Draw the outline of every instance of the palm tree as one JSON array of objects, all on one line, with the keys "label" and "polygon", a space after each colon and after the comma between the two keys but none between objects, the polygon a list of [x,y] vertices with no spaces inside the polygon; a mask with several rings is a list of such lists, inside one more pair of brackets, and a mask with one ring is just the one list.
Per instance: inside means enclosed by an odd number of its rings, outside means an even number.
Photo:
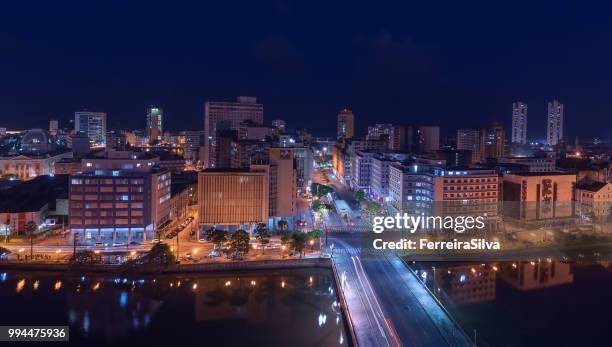
[{"label": "palm tree", "polygon": [[34,221],[30,221],[26,223],[25,228],[26,232],[28,233],[30,240],[30,261],[34,260],[33,259],[33,234],[37,227],[36,223]]},{"label": "palm tree", "polygon": [[267,226],[263,223],[258,223],[254,231],[255,237],[262,246],[262,255],[265,254],[265,247],[270,241],[270,237]]}]

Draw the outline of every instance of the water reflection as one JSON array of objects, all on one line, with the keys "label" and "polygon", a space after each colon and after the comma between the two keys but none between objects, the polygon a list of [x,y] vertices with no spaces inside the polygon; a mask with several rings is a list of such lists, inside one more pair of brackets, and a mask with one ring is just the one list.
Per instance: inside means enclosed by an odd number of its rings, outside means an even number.
[{"label": "water reflection", "polygon": [[167,333],[172,331],[172,343],[191,343],[199,339],[211,345],[240,345],[327,346],[348,345],[345,329],[331,272],[321,269],[276,272],[271,274],[257,273],[222,275],[157,276],[153,278],[123,278],[58,274],[28,273],[7,273],[0,277],[0,297],[5,313],[0,319],[0,325],[30,324],[71,325],[71,341],[93,345],[143,343],[157,345],[168,340]]},{"label": "water reflection", "polygon": [[478,346],[531,346],[554,345],[584,345],[584,341],[609,341],[612,336],[608,321],[609,309],[612,305],[612,299],[608,294],[612,288],[612,274],[609,263],[570,263],[545,259],[541,260],[485,263],[418,263],[411,265],[416,274],[470,336],[476,333]]}]

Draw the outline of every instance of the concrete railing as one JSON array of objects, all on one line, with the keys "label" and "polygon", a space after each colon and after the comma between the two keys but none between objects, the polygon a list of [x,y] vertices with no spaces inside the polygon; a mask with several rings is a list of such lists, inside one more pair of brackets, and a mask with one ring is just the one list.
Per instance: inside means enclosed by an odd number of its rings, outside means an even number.
[{"label": "concrete railing", "polygon": [[335,264],[332,259],[331,266],[335,281],[336,285],[336,291],[337,291],[343,313],[346,318],[349,333],[353,346],[357,347],[358,345],[356,334],[354,330],[354,325],[348,307],[342,288],[342,283],[340,278],[338,275],[337,270]]}]

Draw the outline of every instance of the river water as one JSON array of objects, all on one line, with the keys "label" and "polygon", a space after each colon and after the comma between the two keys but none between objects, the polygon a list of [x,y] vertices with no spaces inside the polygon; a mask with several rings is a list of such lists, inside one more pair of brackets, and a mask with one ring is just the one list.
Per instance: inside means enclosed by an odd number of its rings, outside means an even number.
[{"label": "river water", "polygon": [[410,265],[456,320],[471,337],[476,339],[477,346],[590,346],[609,345],[612,338],[610,315],[612,303],[612,268],[608,262],[570,263],[543,260],[531,262],[525,261],[490,263],[420,263]]},{"label": "river water", "polygon": [[324,269],[301,269],[286,271],[186,275],[128,278],[101,275],[31,272],[0,272],[0,325],[70,325],[70,344],[93,346],[97,345],[204,346],[348,346],[347,330],[340,310],[332,272]]}]

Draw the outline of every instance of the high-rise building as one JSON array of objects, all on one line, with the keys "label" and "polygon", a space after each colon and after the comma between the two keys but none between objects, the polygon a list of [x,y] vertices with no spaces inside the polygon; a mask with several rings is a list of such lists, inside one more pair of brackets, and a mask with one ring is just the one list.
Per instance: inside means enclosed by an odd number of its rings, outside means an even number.
[{"label": "high-rise building", "polygon": [[270,201],[269,205],[270,209],[270,217],[288,218],[294,216],[296,209],[296,191],[297,175],[294,158],[294,152],[289,148],[270,148],[270,173],[269,177],[270,181]]},{"label": "high-rise building", "polygon": [[354,116],[353,112],[345,108],[341,110],[338,114],[337,119],[337,139],[351,139],[354,135]]},{"label": "high-rise building", "polygon": [[485,130],[485,157],[498,159],[503,157],[505,150],[505,130],[499,125],[494,124]]},{"label": "high-rise building", "polygon": [[49,121],[49,132],[52,136],[56,136],[58,134],[59,124],[58,120],[53,119]]},{"label": "high-rise building", "polygon": [[204,131],[185,131],[185,146],[184,155],[185,159],[194,162],[198,161],[200,159],[199,157],[200,147],[202,147],[204,143]]},{"label": "high-rise building", "polygon": [[163,110],[160,108],[152,106],[147,108],[147,115],[146,134],[148,138],[150,143],[156,142],[162,139],[163,129]]},{"label": "high-rise building", "polygon": [[458,129],[457,134],[457,150],[470,150],[472,153],[472,162],[475,163],[483,161],[485,158],[485,149],[483,131],[480,129]]},{"label": "high-rise building", "polygon": [[230,129],[235,130],[239,128],[245,121],[250,122],[255,125],[263,125],[263,105],[258,103],[256,97],[239,96],[236,102],[206,102],[205,107],[205,127],[204,131],[205,139],[205,156],[203,164],[204,167],[215,167],[214,156],[214,148],[216,144],[215,140],[217,125],[220,122],[225,121],[229,122]]},{"label": "high-rise building", "polygon": [[75,112],[75,131],[85,134],[89,139],[91,144],[95,146],[104,146],[106,141],[107,117],[106,113],[100,112],[78,111],[80,112]]},{"label": "high-rise building", "polygon": [[551,146],[557,145],[563,138],[563,123],[564,113],[563,108],[564,108],[563,104],[556,100],[548,103],[547,126],[547,144]]},{"label": "high-rise building", "polygon": [[521,144],[527,144],[527,126],[528,108],[526,103],[519,101],[513,103],[512,116],[512,143]]},{"label": "high-rise building", "polygon": [[439,134],[441,129],[437,126],[418,126],[418,136],[419,152],[431,152],[439,150],[440,138]]}]

